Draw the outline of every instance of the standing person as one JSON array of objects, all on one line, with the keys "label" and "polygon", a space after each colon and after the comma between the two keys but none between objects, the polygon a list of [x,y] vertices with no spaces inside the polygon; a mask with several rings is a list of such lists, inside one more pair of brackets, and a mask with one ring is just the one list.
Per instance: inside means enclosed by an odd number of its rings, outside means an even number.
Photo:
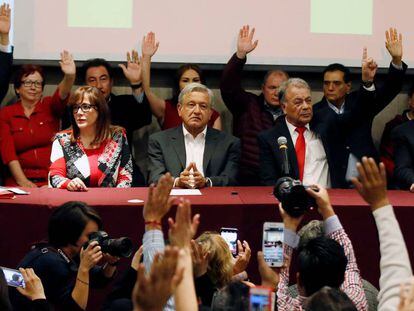
[{"label": "standing person", "polygon": [[64,113],[70,91],[75,79],[76,67],[72,57],[67,51],[62,51],[61,56],[60,66],[64,76],[53,96],[43,97],[43,90],[45,83],[45,78],[43,70],[40,66],[32,65],[24,65],[17,71],[14,81],[14,88],[19,101],[0,110],[0,151],[3,162],[8,168],[5,184],[9,186],[36,187],[46,185],[51,147],[51,140],[59,129],[60,119]]},{"label": "standing person", "polygon": [[258,95],[245,91],[242,87],[241,82],[243,68],[246,62],[246,56],[257,47],[258,41],[253,39],[255,30],[246,25],[240,29],[237,42],[237,51],[231,58],[223,70],[220,87],[222,97],[227,107],[233,113],[233,130],[235,135],[241,139],[242,153],[240,167],[240,174],[239,179],[241,185],[251,186],[260,184],[259,173],[259,148],[257,142],[257,135],[261,132],[271,128],[274,124],[276,118],[283,114],[279,101],[278,95],[278,91],[280,84],[289,78],[286,72],[279,70],[274,70],[267,72],[264,78],[262,86],[262,93]]},{"label": "standing person", "polygon": [[[204,78],[201,70],[199,66],[195,64],[184,64],[177,69],[174,82],[173,97],[170,99],[165,100],[158,97],[151,91],[150,80],[150,75],[151,59],[158,49],[159,44],[155,39],[155,34],[151,32],[143,37],[142,49],[143,88],[152,108],[154,114],[158,119],[162,129],[163,130],[179,126],[181,123],[181,119],[178,113],[177,107],[179,94],[185,86],[191,83],[198,83],[205,84]],[[212,109],[212,115],[207,125],[218,130],[222,130],[222,126],[220,114],[216,110]]]},{"label": "standing person", "polygon": [[56,134],[50,158],[51,162],[49,176],[51,187],[66,189],[70,191],[85,191],[90,187],[131,187],[132,179],[132,161],[125,130],[118,126],[111,126],[108,105],[103,95],[97,88],[88,86],[77,89],[69,101],[69,106],[72,111],[71,121],[73,129]]}]

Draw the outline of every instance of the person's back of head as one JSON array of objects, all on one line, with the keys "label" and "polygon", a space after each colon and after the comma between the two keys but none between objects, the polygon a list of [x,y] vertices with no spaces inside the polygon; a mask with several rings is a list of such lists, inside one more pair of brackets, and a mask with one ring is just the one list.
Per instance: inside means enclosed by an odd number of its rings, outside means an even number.
[{"label": "person's back of head", "polygon": [[310,297],[308,299],[305,310],[310,311],[356,311],[357,309],[353,303],[350,299],[345,293],[340,290],[335,288],[331,288],[326,286],[321,289]]},{"label": "person's back of head", "polygon": [[238,311],[249,310],[249,287],[245,284],[241,282],[231,282],[223,289],[218,291],[214,296],[211,308],[211,310],[218,311]]},{"label": "person's back of head", "polygon": [[76,245],[77,241],[81,235],[88,221],[92,220],[96,222],[100,229],[102,226],[102,222],[100,217],[96,212],[96,211],[83,202],[73,201],[65,203],[54,210],[49,220],[48,227],[48,240],[51,245],[57,248],[69,245]]},{"label": "person's back of head", "polygon": [[299,249],[298,262],[298,269],[299,275],[298,284],[304,291],[306,296],[310,296],[325,286],[329,286],[333,288],[339,288],[344,280],[347,261],[343,248],[339,243],[332,239],[325,237],[318,237],[310,240]]},{"label": "person's back of head", "polygon": [[305,225],[298,231],[299,241],[299,249],[304,245],[314,238],[324,236],[324,233],[323,222],[319,220],[311,220],[310,222]]}]

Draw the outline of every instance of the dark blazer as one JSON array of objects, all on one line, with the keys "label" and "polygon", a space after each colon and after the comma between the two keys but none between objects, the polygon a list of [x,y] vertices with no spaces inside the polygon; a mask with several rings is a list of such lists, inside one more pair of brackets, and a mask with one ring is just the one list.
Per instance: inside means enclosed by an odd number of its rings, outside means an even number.
[{"label": "dark blazer", "polygon": [[[349,113],[358,109],[359,117],[355,119],[353,125],[341,141],[337,141],[338,144],[342,144],[344,148],[339,152],[347,154],[345,156],[339,157],[346,161],[341,165],[346,166],[350,152],[360,159],[364,156],[370,156],[379,159],[378,154],[373,142],[371,132],[372,124],[374,117],[390,103],[401,90],[407,65],[403,62],[403,69],[399,70],[390,65],[386,81],[382,87],[376,86],[373,99],[369,102],[358,102],[361,91],[365,90],[361,87],[359,90],[352,92],[346,96],[344,110]],[[319,113],[325,116],[336,114],[329,106],[325,97],[313,106],[313,110],[315,114]],[[363,107],[358,108],[362,103]]]},{"label": "dark blazer", "polygon": [[[240,155],[240,140],[237,138],[224,132],[216,130],[212,128],[207,128],[205,147],[203,161],[203,170],[206,177],[210,178],[214,186],[229,186],[237,184],[236,178],[237,178]],[[181,126],[156,133],[150,136],[149,140],[148,153],[150,162],[149,167],[150,174],[149,183],[156,183],[163,174],[169,172],[175,177],[179,177],[180,173],[186,168],[186,155],[183,131]]]},{"label": "dark blazer", "polygon": [[394,175],[397,185],[402,189],[409,189],[414,182],[414,121],[411,120],[395,128],[392,132],[392,138],[394,142],[394,151],[395,149],[394,160],[395,164]]},{"label": "dark blazer", "polygon": [[13,53],[9,53],[1,52],[0,50],[0,104],[1,102],[5,96],[8,90],[11,73],[12,69],[13,57]]}]

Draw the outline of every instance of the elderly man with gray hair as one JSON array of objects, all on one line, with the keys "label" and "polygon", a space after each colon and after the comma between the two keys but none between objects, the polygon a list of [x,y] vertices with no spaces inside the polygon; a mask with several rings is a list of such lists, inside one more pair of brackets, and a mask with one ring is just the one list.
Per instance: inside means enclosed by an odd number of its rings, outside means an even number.
[{"label": "elderly man with gray hair", "polygon": [[354,119],[358,117],[358,109],[371,101],[371,94],[367,92],[360,96],[361,105],[357,106],[353,111],[339,115],[327,115],[313,111],[312,106],[311,90],[307,82],[299,78],[291,78],[282,84],[279,91],[279,98],[284,114],[277,119],[273,128],[259,134],[258,139],[260,154],[260,175],[262,183],[266,185],[274,185],[279,178],[284,176],[283,170],[284,156],[277,144],[279,137],[286,137],[287,155],[290,169],[288,176],[300,180],[306,185],[318,184],[325,188],[346,188],[346,182],[338,163],[333,156],[341,146],[338,145],[338,139],[344,136],[350,128]]},{"label": "elderly man with gray hair", "polygon": [[148,153],[150,162],[149,167],[150,174],[148,183],[156,183],[163,174],[169,171],[175,179],[174,186],[182,188],[201,188],[211,186],[229,186],[237,184],[236,180],[237,176],[240,156],[240,139],[206,126],[212,114],[212,103],[213,95],[211,90],[199,83],[191,83],[182,90],[179,96],[178,113],[182,120],[183,125],[150,135]]}]

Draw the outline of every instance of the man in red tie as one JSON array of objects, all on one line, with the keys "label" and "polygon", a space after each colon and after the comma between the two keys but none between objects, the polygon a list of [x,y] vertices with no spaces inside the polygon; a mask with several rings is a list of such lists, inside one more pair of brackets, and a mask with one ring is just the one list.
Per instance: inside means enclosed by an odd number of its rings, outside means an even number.
[{"label": "man in red tie", "polygon": [[[312,107],[311,90],[306,81],[298,78],[291,78],[280,86],[279,98],[282,108],[285,114],[277,119],[273,128],[259,134],[258,139],[260,151],[260,177],[263,185],[274,185],[277,179],[282,177],[283,156],[277,144],[277,139],[282,136],[287,137],[287,148],[290,171],[288,176],[302,181],[304,185],[318,184],[326,188],[334,187],[339,188],[346,187],[346,183],[332,156],[336,150],[335,140],[346,135],[346,131],[351,127],[353,119],[358,114],[355,110],[352,113],[334,116],[314,115]],[[367,92],[360,97],[361,103],[369,102],[371,94]]]}]

